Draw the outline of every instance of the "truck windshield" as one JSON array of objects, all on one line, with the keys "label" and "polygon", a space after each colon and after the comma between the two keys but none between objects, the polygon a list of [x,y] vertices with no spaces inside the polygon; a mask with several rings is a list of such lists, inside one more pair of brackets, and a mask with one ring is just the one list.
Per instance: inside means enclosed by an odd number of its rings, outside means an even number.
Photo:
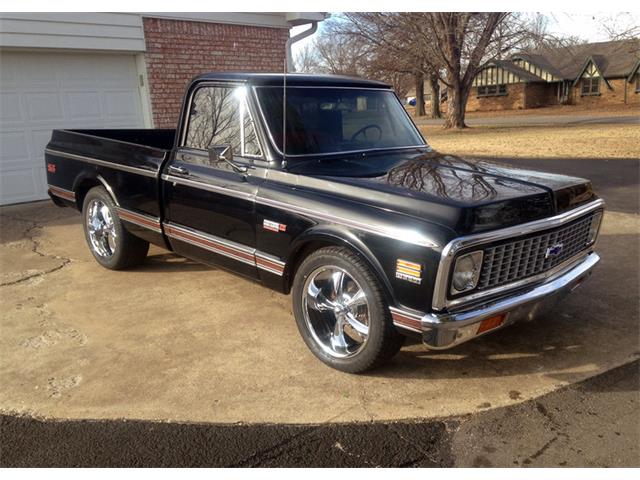
[{"label": "truck windshield", "polygon": [[[286,100],[287,105],[286,120],[286,155],[313,155],[388,148],[425,146],[424,140],[410,120],[394,93],[390,90],[378,89],[362,89],[287,87]],[[274,142],[279,150],[283,152],[283,89],[279,87],[257,87],[256,92],[269,129]]]}]

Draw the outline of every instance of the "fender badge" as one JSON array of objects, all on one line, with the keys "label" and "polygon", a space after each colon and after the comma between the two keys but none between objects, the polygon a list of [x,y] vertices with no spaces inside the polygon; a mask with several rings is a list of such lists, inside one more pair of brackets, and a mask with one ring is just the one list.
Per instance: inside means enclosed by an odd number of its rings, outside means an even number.
[{"label": "fender badge", "polygon": [[396,264],[396,268],[395,277],[402,280],[408,281],[415,284],[421,284],[422,264],[415,263],[400,259],[398,259]]},{"label": "fender badge", "polygon": [[546,249],[545,258],[545,259],[559,255],[562,252],[563,248],[563,244],[562,243],[558,243]]},{"label": "fender badge", "polygon": [[263,228],[270,231],[277,232],[285,232],[287,227],[285,224],[278,223],[270,220],[264,219],[263,222]]}]

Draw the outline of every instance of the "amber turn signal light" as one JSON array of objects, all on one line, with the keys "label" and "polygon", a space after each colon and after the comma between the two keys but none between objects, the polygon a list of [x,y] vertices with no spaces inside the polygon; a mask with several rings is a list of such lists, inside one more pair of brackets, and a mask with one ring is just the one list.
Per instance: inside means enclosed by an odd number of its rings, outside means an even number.
[{"label": "amber turn signal light", "polygon": [[486,319],[481,322],[476,334],[480,334],[489,330],[495,329],[503,324],[506,318],[506,314],[500,314]]}]

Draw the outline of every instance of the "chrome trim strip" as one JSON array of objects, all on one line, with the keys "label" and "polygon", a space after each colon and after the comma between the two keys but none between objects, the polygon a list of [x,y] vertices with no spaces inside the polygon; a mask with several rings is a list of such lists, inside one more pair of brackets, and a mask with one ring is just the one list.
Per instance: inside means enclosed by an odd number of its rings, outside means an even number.
[{"label": "chrome trim strip", "polygon": [[393,323],[398,327],[409,330],[414,332],[421,333],[422,331],[421,324],[422,326],[421,320],[422,316],[417,314],[394,307],[389,307],[392,317]]},{"label": "chrome trim strip", "polygon": [[276,200],[268,199],[261,197],[256,197],[255,201],[261,204],[284,209],[288,211],[342,225],[356,228],[360,230],[417,245],[432,248],[438,245],[422,235],[420,239],[416,238],[408,238],[408,231],[396,228],[390,228],[382,226],[375,226],[340,217]]},{"label": "chrome trim strip", "polygon": [[[458,238],[453,240],[446,245],[442,252],[434,287],[432,307],[436,312],[452,305],[458,305],[495,293],[495,289],[466,296],[451,301],[447,300],[448,281],[450,269],[456,254],[462,249],[482,244],[486,244],[505,239],[518,237],[532,233],[557,227],[574,220],[593,211],[604,208],[605,204],[604,200],[598,199],[588,204],[567,212],[548,218],[506,228]],[[498,288],[505,291],[537,281],[541,278],[537,276],[524,279],[514,284],[504,285]],[[568,262],[575,259],[575,257],[560,265],[565,267]],[[586,250],[580,254],[586,254],[590,252]]]},{"label": "chrome trim strip", "polygon": [[199,247],[220,255],[225,256],[249,265],[255,266],[255,250],[236,243],[227,241],[220,238],[174,224],[165,222],[164,226],[167,236]]},{"label": "chrome trim strip", "polygon": [[163,173],[161,176],[162,180],[186,186],[188,186],[226,195],[246,200],[254,200],[255,195],[250,193],[242,192],[225,187],[212,185],[207,183],[197,181]]},{"label": "chrome trim strip", "polygon": [[53,185],[48,184],[48,188],[51,193],[56,196],[62,198],[66,200],[75,201],[76,194],[73,191],[64,189]]},{"label": "chrome trim strip", "polygon": [[119,206],[119,203],[111,187],[107,181],[100,175],[97,175],[97,179],[100,181],[111,196],[116,206]]},{"label": "chrome trim strip", "polygon": [[258,268],[280,276],[284,274],[285,263],[276,257],[270,255],[259,251],[253,248],[196,230],[169,222],[163,222],[165,233],[168,237],[199,247],[212,252],[241,262]]},{"label": "chrome trim strip", "polygon": [[136,225],[153,231],[157,233],[162,233],[161,225],[159,218],[136,212],[117,206],[114,208],[120,219]]},{"label": "chrome trim strip", "polygon": [[267,254],[255,250],[255,256],[256,266],[259,268],[281,276],[283,275],[285,267],[285,262],[283,262],[277,258]]},{"label": "chrome trim strip", "polygon": [[74,160],[87,162],[93,164],[127,172],[134,173],[153,178],[157,178],[157,173],[151,171],[136,167],[129,166],[85,156],[54,150],[49,148],[45,148],[45,153]]}]

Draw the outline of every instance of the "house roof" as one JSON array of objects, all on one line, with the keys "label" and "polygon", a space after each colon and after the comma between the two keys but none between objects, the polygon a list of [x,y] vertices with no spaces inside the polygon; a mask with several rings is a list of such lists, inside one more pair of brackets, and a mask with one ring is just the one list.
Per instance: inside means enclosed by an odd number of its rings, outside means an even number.
[{"label": "house roof", "polygon": [[640,57],[640,38],[630,40],[614,41],[574,45],[557,48],[549,48],[522,52],[515,55],[511,59],[522,58],[529,61],[557,77],[569,80],[574,80],[582,73],[588,60],[592,59],[601,73],[606,78],[614,78],[627,77]]},{"label": "house roof", "polygon": [[494,66],[502,68],[513,73],[528,82],[543,82],[545,80],[523,69],[510,61],[502,60],[495,60],[487,63],[483,68]]}]

